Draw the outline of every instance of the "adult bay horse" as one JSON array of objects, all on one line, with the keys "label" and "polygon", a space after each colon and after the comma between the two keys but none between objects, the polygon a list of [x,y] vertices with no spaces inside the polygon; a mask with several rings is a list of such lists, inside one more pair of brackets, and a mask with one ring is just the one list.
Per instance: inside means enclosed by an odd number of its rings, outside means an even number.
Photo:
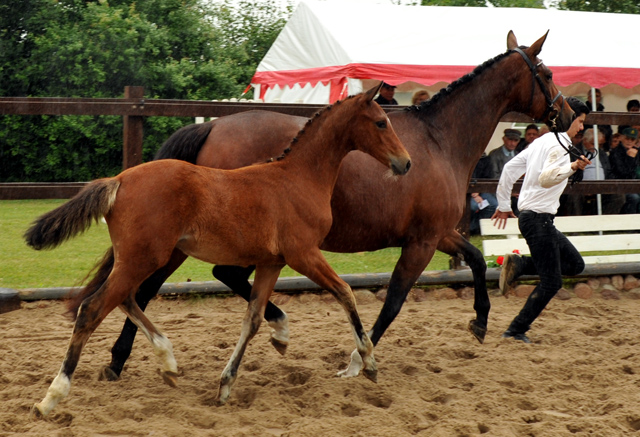
[{"label": "adult bay horse", "polygon": [[[404,175],[410,168],[409,155],[396,135],[386,114],[373,99],[379,87],[326,108],[307,124],[276,162],[246,167],[235,170],[222,170],[198,166],[178,160],[155,161],[132,168],[115,177],[93,181],[73,199],[39,218],[25,234],[26,242],[36,249],[52,248],[86,229],[93,221],[105,216],[113,246],[110,256],[114,261],[104,261],[98,268],[97,278],[70,300],[69,310],[77,316],[69,348],[59,373],[53,381],[44,400],[34,406],[35,414],[45,416],[68,394],[71,379],[83,348],[91,334],[117,305],[146,335],[162,364],[162,376],[168,384],[175,386],[178,370],[170,341],[156,329],[136,303],[134,297],[142,282],[170,261],[176,252],[212,263],[244,266],[255,265],[255,278],[239,341],[221,377],[218,400],[221,405],[227,401],[245,349],[259,328],[271,292],[281,270],[286,264],[331,292],[345,309],[356,341],[357,349],[362,355],[365,376],[375,382],[377,375],[372,343],[361,323],[351,289],[328,265],[319,248],[332,223],[330,200],[342,160],[352,150],[358,149],[369,154],[397,175]],[[394,184],[387,176],[385,184]]]},{"label": "adult bay horse", "polygon": [[[569,127],[574,115],[552,81],[552,72],[537,58],[546,39],[546,34],[529,47],[519,47],[514,32],[508,32],[507,51],[477,67],[473,72],[461,78],[423,104],[389,114],[397,133],[411,154],[414,165],[411,174],[394,184],[385,184],[380,176],[382,170],[365,154],[352,153],[344,161],[332,198],[333,226],[321,246],[324,250],[344,253],[376,250],[388,247],[402,247],[402,252],[391,278],[386,300],[370,334],[375,345],[399,312],[410,289],[431,260],[436,249],[455,257],[463,257],[472,270],[474,278],[476,318],[469,323],[470,330],[481,343],[484,339],[490,307],[485,280],[486,264],[481,252],[454,230],[465,209],[466,193],[472,172],[502,116],[511,111],[522,112],[549,125],[553,130],[564,131]],[[173,134],[158,152],[156,159],[173,158],[217,168],[238,168],[271,156],[284,145],[307,120],[302,117],[289,116],[266,111],[251,111],[221,118],[204,124],[187,126]],[[114,380],[118,378],[130,353],[136,326],[127,320],[121,335],[112,349],[112,360],[100,376]],[[252,269],[218,265],[213,270],[214,276],[247,300],[252,286],[247,281]],[[173,263],[158,271],[142,285],[136,299],[143,309],[160,287],[177,266]],[[270,302],[264,316],[275,329],[274,337],[280,337],[287,315]],[[362,366],[355,352],[344,376],[356,375]]]}]

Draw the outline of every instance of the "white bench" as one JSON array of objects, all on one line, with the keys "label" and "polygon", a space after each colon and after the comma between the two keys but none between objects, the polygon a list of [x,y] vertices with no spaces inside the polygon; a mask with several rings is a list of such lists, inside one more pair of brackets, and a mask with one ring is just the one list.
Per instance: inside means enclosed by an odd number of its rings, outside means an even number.
[{"label": "white bench", "polygon": [[[637,251],[639,253],[584,256],[585,264],[640,262],[640,233],[619,233],[623,231],[640,231],[640,214],[622,214],[620,215],[563,216],[554,218],[555,227],[566,235],[579,252],[583,253],[592,252]],[[483,252],[485,257],[503,255],[511,253],[517,249],[522,254],[530,254],[527,244],[520,234],[516,217],[507,220],[506,229],[498,229],[490,219],[480,219],[481,236],[502,236],[505,238],[483,238]],[[571,235],[574,233],[591,233],[588,235]]]}]

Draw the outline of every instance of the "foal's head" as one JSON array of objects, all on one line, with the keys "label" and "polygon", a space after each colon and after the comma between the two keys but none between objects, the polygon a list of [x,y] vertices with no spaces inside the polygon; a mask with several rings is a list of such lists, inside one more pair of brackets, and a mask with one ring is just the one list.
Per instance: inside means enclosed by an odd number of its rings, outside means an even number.
[{"label": "foal's head", "polygon": [[411,165],[410,156],[397,136],[386,113],[373,99],[382,85],[381,84],[364,93],[351,98],[354,106],[353,111],[354,115],[348,130],[354,149],[362,151],[372,156],[382,163],[390,167],[394,174],[403,175],[407,173]]},{"label": "foal's head", "polygon": [[509,51],[514,50],[519,53],[518,68],[524,67],[530,72],[522,75],[518,83],[512,85],[523,90],[523,93],[527,93],[522,100],[528,102],[529,107],[523,110],[531,115],[536,119],[548,125],[552,131],[565,132],[570,126],[575,116],[572,110],[552,80],[553,75],[550,69],[537,57],[541,51],[547,36],[548,32],[529,47],[520,47],[514,34],[511,30],[507,37],[507,47]]}]

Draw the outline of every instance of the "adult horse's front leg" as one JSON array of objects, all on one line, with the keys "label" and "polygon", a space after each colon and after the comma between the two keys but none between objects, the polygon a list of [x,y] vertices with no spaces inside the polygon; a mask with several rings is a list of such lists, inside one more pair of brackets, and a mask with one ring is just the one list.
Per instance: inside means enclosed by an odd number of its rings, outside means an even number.
[{"label": "adult horse's front leg", "polygon": [[[110,364],[101,370],[99,376],[99,380],[105,380],[114,381],[118,380],[125,364],[130,355],[134,341],[138,328],[128,317],[125,321],[122,331],[111,350],[112,358]],[[179,250],[175,249],[172,254],[169,262],[163,267],[159,269],[143,282],[135,296],[135,300],[139,308],[144,311],[151,299],[156,296],[161,286],[172,273],[186,260],[187,256]]]},{"label": "adult horse's front leg", "polygon": [[474,282],[474,309],[476,312],[476,319],[471,320],[468,326],[470,331],[479,342],[483,343],[487,331],[488,319],[490,308],[490,302],[486,285],[486,264],[482,252],[456,231],[454,231],[438,243],[438,250],[455,257],[461,255],[469,266],[473,274]]},{"label": "adult horse's front leg", "polygon": [[[222,265],[215,265],[212,270],[213,276],[229,287],[234,293],[240,296],[248,302],[251,294],[251,285],[248,280],[249,276],[255,270],[255,266],[245,267]],[[266,307],[264,316],[272,330],[270,338],[270,342],[279,353],[283,355],[285,354],[289,341],[288,317],[285,312],[269,301]]]},{"label": "adult horse's front leg", "polygon": [[373,382],[377,382],[377,367],[373,353],[373,343],[365,331],[357,310],[355,298],[349,285],[341,279],[329,265],[319,249],[304,254],[306,255],[295,260],[287,259],[289,266],[300,273],[306,276],[314,282],[330,292],[342,306],[347,314],[356,342],[356,351],[353,353],[358,355],[364,375]]},{"label": "adult horse's front leg", "polygon": [[[373,328],[369,333],[372,343],[376,345],[386,330],[393,321],[400,311],[410,290],[426,267],[433,256],[435,249],[435,243],[431,244],[414,244],[403,247],[401,256],[392,274],[385,301]],[[357,376],[363,368],[363,364],[355,350],[351,355],[351,360],[348,367],[337,374],[343,377],[350,377]]]},{"label": "adult horse's front leg", "polygon": [[250,297],[247,311],[243,320],[242,330],[240,338],[228,363],[222,373],[220,383],[217,401],[219,405],[225,404],[229,397],[232,386],[236,379],[239,366],[249,341],[254,337],[258,330],[265,312],[265,308],[278,277],[278,276],[284,265],[274,265],[270,266],[257,266],[255,277]]}]

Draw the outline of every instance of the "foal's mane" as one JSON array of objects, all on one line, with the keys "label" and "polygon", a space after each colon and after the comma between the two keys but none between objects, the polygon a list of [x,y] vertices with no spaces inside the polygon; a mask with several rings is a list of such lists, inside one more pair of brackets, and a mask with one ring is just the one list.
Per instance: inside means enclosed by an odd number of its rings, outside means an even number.
[{"label": "foal's mane", "polygon": [[298,142],[300,138],[304,136],[306,130],[310,128],[312,124],[321,118],[326,118],[329,112],[333,107],[337,107],[339,105],[344,101],[351,99],[356,96],[349,96],[345,99],[336,101],[334,104],[326,106],[317,112],[310,118],[308,120],[305,125],[296,135],[291,141],[288,147],[284,150],[282,154],[276,157],[272,157],[265,161],[267,163],[279,161],[285,158],[291,151],[292,146]]},{"label": "foal's mane", "polygon": [[[415,105],[405,108],[405,110],[419,115],[423,115],[422,113],[432,112],[437,104],[451,94],[464,85],[470,82],[486,70],[515,51],[513,50],[509,50],[490,59],[479,65],[471,72],[456,80],[446,87],[441,89],[440,91],[427,100],[418,105]],[[523,46],[521,49],[527,48]]]}]

